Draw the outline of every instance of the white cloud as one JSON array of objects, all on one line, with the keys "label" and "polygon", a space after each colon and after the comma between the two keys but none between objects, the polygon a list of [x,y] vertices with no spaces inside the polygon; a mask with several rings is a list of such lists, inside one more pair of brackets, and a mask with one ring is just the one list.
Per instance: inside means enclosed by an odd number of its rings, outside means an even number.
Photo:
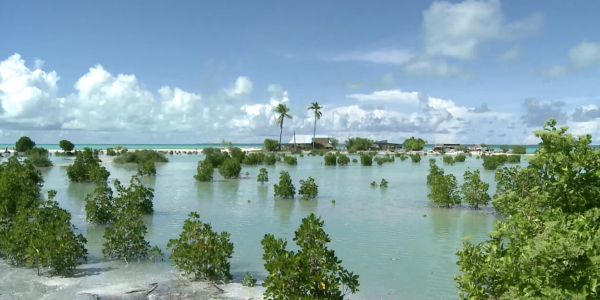
[{"label": "white cloud", "polygon": [[229,87],[230,88],[224,90],[226,94],[230,97],[246,96],[251,94],[253,90],[253,84],[248,77],[238,77],[233,85]]},{"label": "white cloud", "polygon": [[321,57],[326,60],[339,61],[359,61],[377,63],[394,64],[399,65],[404,63],[414,56],[414,54],[407,50],[377,50],[373,51],[359,51],[344,53],[339,54],[331,56],[327,56]]},{"label": "white cloud", "polygon": [[517,46],[513,46],[513,47],[498,56],[498,59],[505,62],[511,62],[516,61],[519,55],[519,49]]},{"label": "white cloud", "polygon": [[35,58],[34,63],[34,69],[42,69],[43,65],[44,65],[45,61],[38,58]]},{"label": "white cloud", "polygon": [[419,104],[419,96],[417,92],[404,92],[398,89],[394,90],[376,91],[370,94],[354,94],[348,95],[345,97],[355,99],[361,101],[387,101],[396,103],[409,104]]},{"label": "white cloud", "polygon": [[569,50],[568,57],[569,62],[571,66],[575,69],[581,69],[595,66],[600,65],[600,43],[594,43],[584,42],[574,46]]},{"label": "white cloud", "polygon": [[435,1],[428,9],[423,12],[423,35],[426,55],[440,55],[463,59],[471,59],[475,58],[479,49],[484,43],[496,40],[514,40],[538,32],[542,26],[543,20],[541,14],[534,14],[524,19],[509,23],[505,21],[499,0],[468,0],[455,4],[445,1]]},{"label": "white cloud", "polygon": [[443,77],[463,79],[467,79],[472,76],[471,72],[457,65],[449,63],[444,60],[436,60],[426,57],[416,57],[402,66],[403,72],[406,76],[423,77]]},{"label": "white cloud", "polygon": [[540,73],[541,77],[551,78],[562,77],[580,70],[597,66],[600,66],[600,43],[582,42],[570,48],[567,57],[567,64],[564,66],[558,65],[543,69]]}]

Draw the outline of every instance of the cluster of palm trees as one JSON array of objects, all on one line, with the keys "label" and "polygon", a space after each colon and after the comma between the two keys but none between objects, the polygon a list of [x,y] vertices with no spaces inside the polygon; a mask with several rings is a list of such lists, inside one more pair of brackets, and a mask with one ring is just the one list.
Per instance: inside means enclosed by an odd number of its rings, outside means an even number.
[{"label": "cluster of palm trees", "polygon": [[[283,123],[285,118],[291,119],[293,118],[290,114],[291,109],[284,104],[278,104],[278,106],[274,108],[274,112],[278,113],[279,115],[276,122],[280,129],[279,150],[281,150],[281,143],[282,137]],[[314,110],[315,119],[314,126],[313,139],[316,135],[316,124],[317,120],[321,118],[322,114],[321,109],[324,108],[317,103],[319,102],[313,102],[312,105],[307,108],[307,110]],[[314,150],[314,139],[313,141],[312,146]]]}]

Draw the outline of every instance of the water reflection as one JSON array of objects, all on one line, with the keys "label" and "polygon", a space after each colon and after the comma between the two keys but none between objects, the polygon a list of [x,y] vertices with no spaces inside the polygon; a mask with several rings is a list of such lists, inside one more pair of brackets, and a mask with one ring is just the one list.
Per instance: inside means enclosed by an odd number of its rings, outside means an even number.
[{"label": "water reflection", "polygon": [[300,210],[300,211],[302,215],[302,218],[313,213],[317,214],[316,211],[317,213],[318,200],[316,199],[301,199],[297,200],[299,202]]},{"label": "water reflection", "polygon": [[205,182],[197,181],[195,182],[197,193],[197,197],[199,201],[206,202],[212,202],[213,198],[214,190],[214,183],[212,182]]},{"label": "water reflection", "polygon": [[88,194],[93,193],[96,187],[97,187],[96,183],[72,182],[67,185],[66,193],[69,199],[73,201],[73,202],[77,208],[82,209],[85,207],[85,199]]},{"label": "water reflection", "polygon": [[289,228],[291,215],[295,205],[296,201],[295,199],[290,199],[274,198],[274,209],[275,215],[279,215],[279,220],[281,225],[285,228]]}]

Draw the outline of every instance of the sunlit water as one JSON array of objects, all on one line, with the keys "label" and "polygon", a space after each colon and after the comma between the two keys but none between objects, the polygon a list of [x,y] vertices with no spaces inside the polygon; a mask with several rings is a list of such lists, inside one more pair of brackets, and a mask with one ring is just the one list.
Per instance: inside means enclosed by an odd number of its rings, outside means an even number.
[{"label": "sunlit water", "polygon": [[[453,276],[458,273],[455,254],[464,236],[471,235],[475,241],[483,240],[496,219],[489,208],[474,210],[467,208],[444,209],[431,207],[427,195],[426,177],[428,172],[428,155],[419,163],[398,160],[381,166],[363,167],[357,164],[341,167],[322,166],[323,156],[298,158],[298,166],[277,165],[267,166],[270,182],[264,185],[255,182],[260,166],[243,166],[242,174],[249,172],[249,178],[234,180],[223,180],[215,171],[215,181],[208,183],[196,182],[193,177],[200,155],[170,156],[170,162],[157,166],[158,175],[154,178],[144,178],[144,184],[155,189],[154,215],[145,218],[150,245],[158,245],[167,255],[165,262],[158,263],[146,262],[126,264],[120,261],[106,261],[101,256],[104,227],[85,224],[84,197],[95,189],[93,184],[69,183],[66,174],[66,167],[55,167],[42,170],[45,179],[44,190],[54,189],[58,192],[57,199],[61,206],[72,213],[72,221],[88,239],[89,263],[80,267],[84,272],[77,278],[68,278],[37,276],[35,270],[10,267],[0,260],[0,299],[73,299],[82,293],[109,294],[117,295],[155,282],[173,284],[177,274],[170,265],[166,245],[169,239],[177,237],[189,212],[197,211],[204,222],[210,222],[216,230],[229,232],[234,246],[234,254],[231,263],[234,283],[221,286],[228,292],[218,298],[244,299],[262,294],[263,287],[250,288],[242,287],[239,283],[246,272],[252,273],[260,282],[267,275],[263,266],[261,240],[267,232],[286,239],[293,245],[292,238],[303,217],[311,213],[321,216],[325,222],[325,229],[332,239],[330,246],[343,261],[343,266],[360,276],[360,292],[350,299],[459,299]],[[317,200],[299,200],[274,199],[273,186],[282,170],[289,170],[298,191],[300,180],[312,176],[320,187]],[[472,156],[466,162],[444,167],[447,173],[454,173],[461,183],[464,170],[481,169],[481,161]],[[111,172],[110,180],[118,179],[125,184],[136,171],[136,165],[108,165],[107,169]],[[494,192],[493,171],[482,170],[482,179],[491,183],[490,194]],[[369,183],[383,179],[390,181],[387,188],[372,188]],[[198,287],[196,298],[210,299],[206,289]],[[53,157],[55,164],[68,162],[67,158]]]}]

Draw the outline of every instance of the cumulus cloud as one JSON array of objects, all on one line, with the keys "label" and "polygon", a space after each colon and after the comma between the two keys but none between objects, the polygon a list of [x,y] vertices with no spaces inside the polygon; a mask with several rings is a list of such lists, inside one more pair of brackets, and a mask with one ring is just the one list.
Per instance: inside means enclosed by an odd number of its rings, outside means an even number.
[{"label": "cumulus cloud", "polygon": [[424,56],[420,56],[412,59],[402,66],[403,72],[406,76],[423,77],[443,77],[463,79],[467,79],[471,77],[471,72],[457,65],[451,64],[443,60],[437,60]]},{"label": "cumulus cloud", "polygon": [[469,112],[476,113],[485,113],[490,111],[490,110],[487,105],[488,104],[483,104],[479,107],[473,108],[469,110]]},{"label": "cumulus cloud", "polygon": [[516,61],[519,55],[519,49],[517,46],[513,46],[513,47],[498,56],[498,58],[500,61],[507,62],[511,62]]},{"label": "cumulus cloud", "polygon": [[370,94],[354,94],[348,95],[345,97],[355,99],[361,101],[388,101],[396,103],[413,104],[419,104],[419,97],[418,92],[404,92],[398,89],[394,90],[376,91]]},{"label": "cumulus cloud", "polygon": [[543,69],[540,73],[541,77],[551,78],[562,77],[579,71],[583,69],[600,66],[600,43],[582,42],[570,48],[568,52],[566,65],[557,65]]},{"label": "cumulus cloud", "polygon": [[445,1],[437,1],[431,4],[429,8],[423,12],[423,36],[426,54],[447,56],[459,59],[474,59],[483,44],[496,40],[515,40],[536,33],[542,28],[543,18],[540,14],[535,13],[523,19],[506,23],[499,0],[467,0],[456,4]]},{"label": "cumulus cloud", "polygon": [[590,105],[586,106],[577,107],[571,115],[571,119],[576,122],[586,122],[594,120],[600,118],[600,109],[595,105]]},{"label": "cumulus cloud", "polygon": [[565,103],[561,101],[553,101],[549,103],[541,103],[536,99],[528,98],[524,100],[522,105],[524,110],[524,113],[521,118],[522,122],[529,127],[540,127],[551,117],[556,119],[560,123],[564,123],[566,120],[566,114],[561,110],[565,105]]}]

